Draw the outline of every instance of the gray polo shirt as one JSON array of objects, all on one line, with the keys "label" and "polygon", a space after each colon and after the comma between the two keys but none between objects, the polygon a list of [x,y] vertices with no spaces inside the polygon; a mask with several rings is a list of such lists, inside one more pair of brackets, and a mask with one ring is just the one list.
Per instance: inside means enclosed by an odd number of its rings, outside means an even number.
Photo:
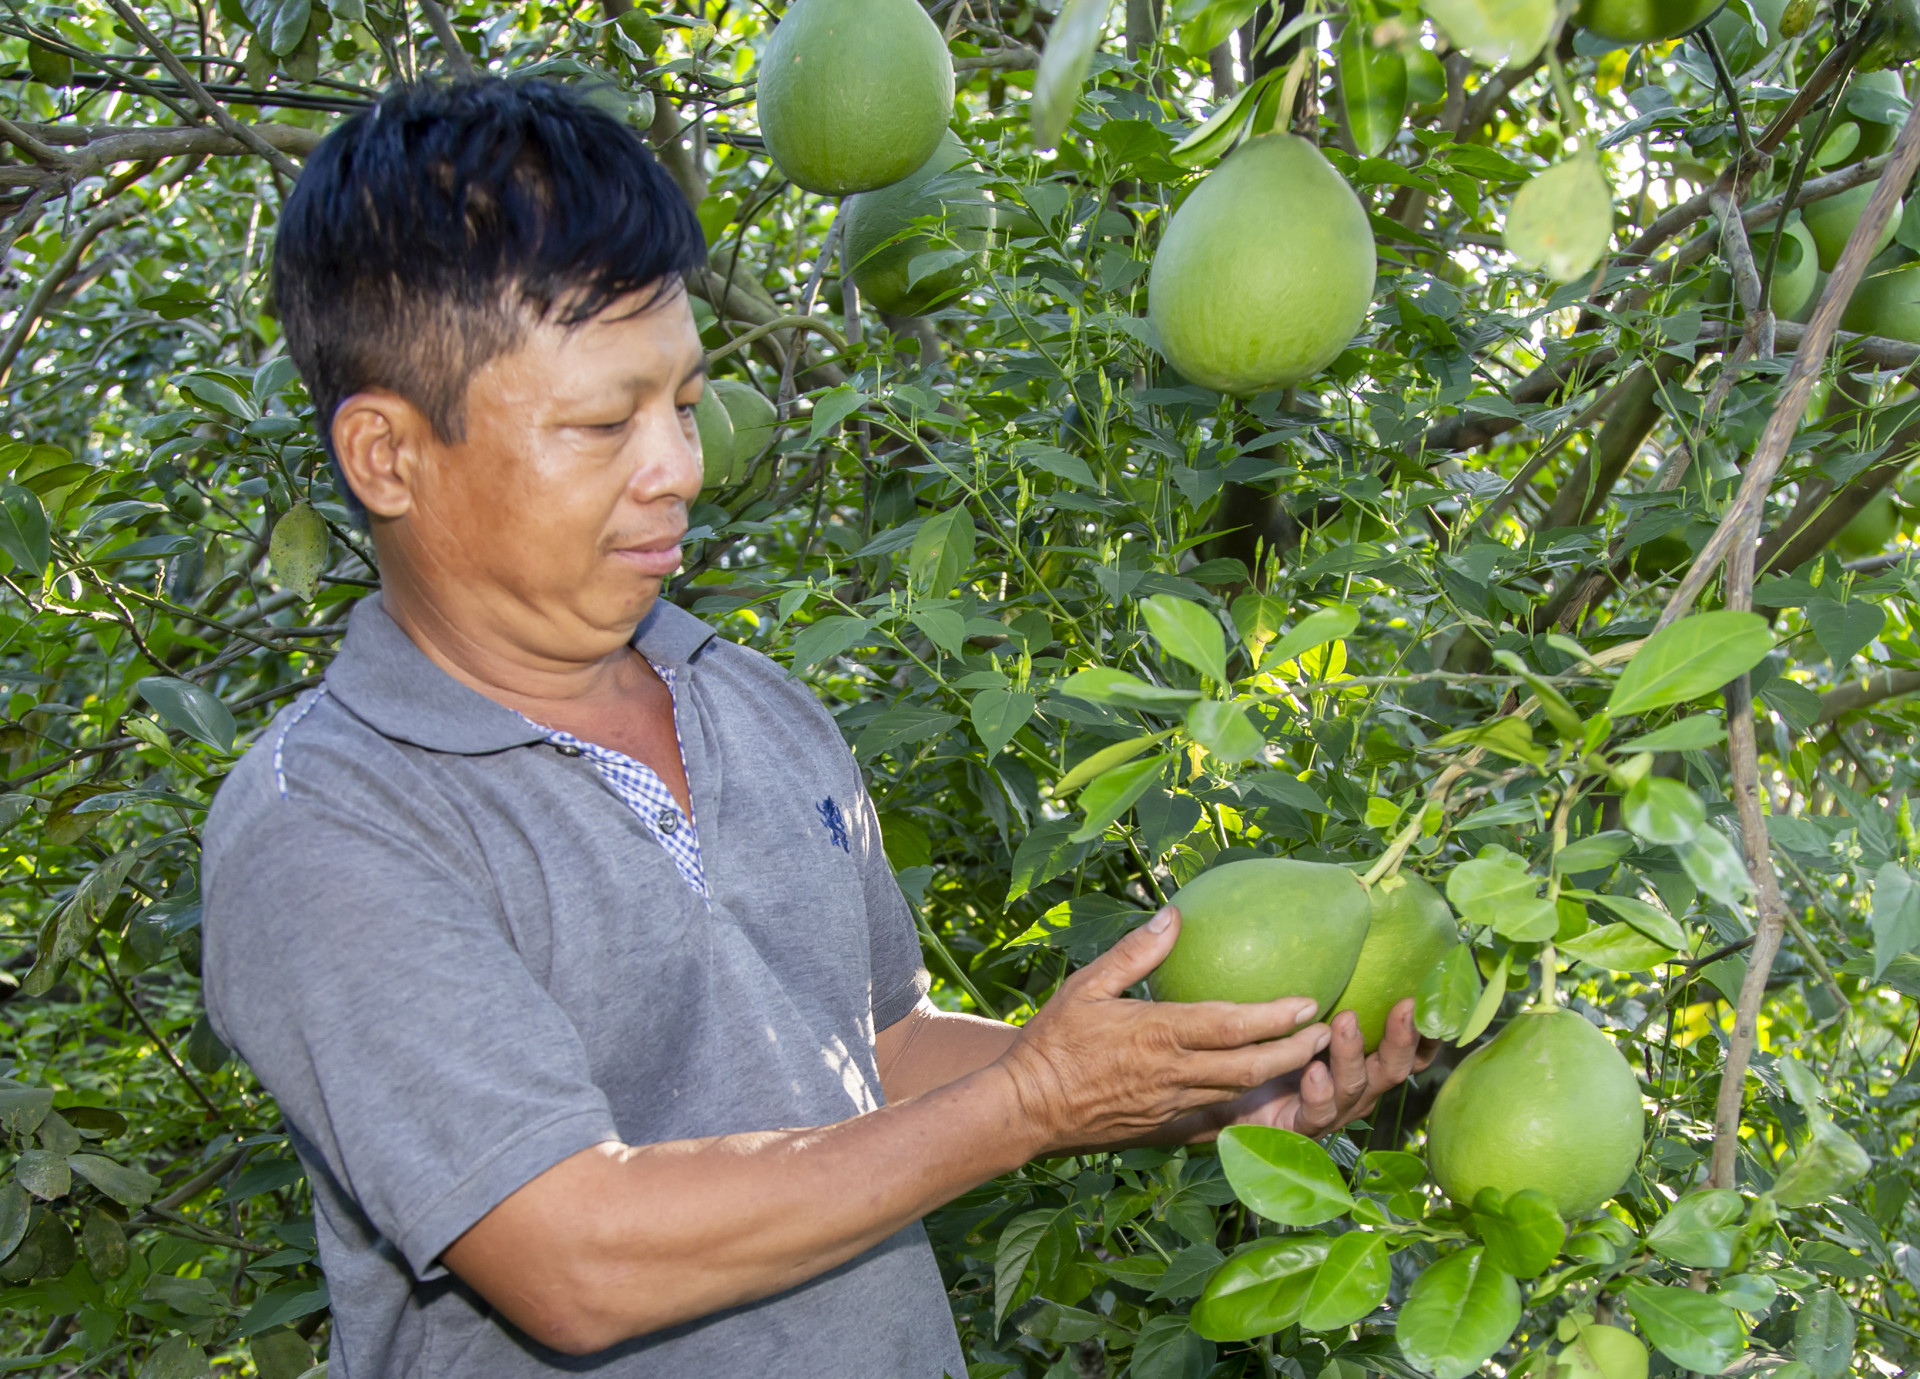
[{"label": "gray polo shirt", "polygon": [[510,1193],[568,1156],[607,1140],[636,1144],[841,1121],[881,1105],[873,1034],[906,1015],[927,987],[911,916],[884,858],[874,810],[834,722],[811,693],[763,656],[720,639],[694,616],[659,602],[633,644],[671,676],[707,897],[585,754],[448,676],[415,647],[373,596],[360,601],[324,685],[278,717],[222,786],[207,821],[203,869],[205,997],[212,1023],[276,1098],[313,1185],[320,1252],[333,1297],[333,1379],[502,1379],[578,1372],[617,1376],[939,1379],[965,1373],[938,1268],[919,1224],[791,1291],[579,1359],[547,1350],[512,1328],[438,1262],[442,1251]]}]

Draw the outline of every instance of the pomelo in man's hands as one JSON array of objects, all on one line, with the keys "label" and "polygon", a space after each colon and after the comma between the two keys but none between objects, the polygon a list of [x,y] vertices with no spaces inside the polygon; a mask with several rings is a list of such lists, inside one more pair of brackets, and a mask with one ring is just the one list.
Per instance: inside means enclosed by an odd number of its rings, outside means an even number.
[{"label": "pomelo in man's hands", "polygon": [[836,196],[882,188],[910,175],[932,155],[953,113],[954,81],[951,59],[941,33],[916,0],[801,0],[787,11],[760,59],[757,90],[758,116],[767,151],[782,173],[807,191]]},{"label": "pomelo in man's hands", "polygon": [[1371,922],[1353,974],[1327,1018],[1352,1009],[1358,1018],[1366,1049],[1371,1051],[1380,1044],[1389,1012],[1400,1001],[1416,994],[1423,979],[1460,940],[1448,902],[1435,888],[1414,873],[1402,872],[1375,883],[1371,893]]},{"label": "pomelo in man's hands", "polygon": [[1465,1058],[1441,1087],[1429,1118],[1427,1158],[1436,1181],[1455,1202],[1470,1205],[1481,1188],[1494,1187],[1507,1196],[1532,1187],[1548,1196],[1564,1219],[1589,1215],[1622,1188],[1640,1154],[1645,1118],[1637,1077],[1610,1039],[1575,1011],[1554,1009],[1521,1012],[1491,1041]]},{"label": "pomelo in man's hands", "polygon": [[1177,209],[1154,256],[1149,281],[1149,314],[1168,358],[1183,377],[1221,392],[1244,396],[1291,385],[1319,371],[1340,354],[1363,323],[1372,296],[1376,266],[1374,239],[1366,211],[1353,191],[1318,149],[1295,136],[1275,133],[1254,138],[1226,158]]},{"label": "pomelo in man's hands", "polygon": [[1154,1000],[1262,1002],[1297,996],[1313,997],[1323,1018],[1352,976],[1371,921],[1371,901],[1355,874],[1340,866],[1289,859],[1252,858],[1221,864],[1193,879],[1171,899],[1181,916],[1180,934],[1170,955],[1147,980]]}]

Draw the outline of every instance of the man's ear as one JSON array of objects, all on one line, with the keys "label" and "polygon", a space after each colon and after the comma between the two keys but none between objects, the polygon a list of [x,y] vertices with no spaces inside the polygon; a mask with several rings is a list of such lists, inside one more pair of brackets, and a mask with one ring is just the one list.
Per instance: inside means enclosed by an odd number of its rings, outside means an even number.
[{"label": "man's ear", "polygon": [[410,510],[424,449],[434,441],[433,426],[410,401],[386,390],[372,389],[349,396],[335,411],[331,431],[334,452],[352,492],[373,516],[396,519]]}]

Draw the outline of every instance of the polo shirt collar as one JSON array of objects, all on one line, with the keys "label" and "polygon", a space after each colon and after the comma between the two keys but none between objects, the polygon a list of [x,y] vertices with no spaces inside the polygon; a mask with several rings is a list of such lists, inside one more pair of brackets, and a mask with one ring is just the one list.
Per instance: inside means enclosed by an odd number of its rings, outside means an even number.
[{"label": "polo shirt collar", "polygon": [[[484,755],[546,740],[547,733],[511,709],[462,684],[428,658],[386,612],[379,591],[355,603],[341,648],[323,676],[328,693],[357,717],[386,737],[430,750],[463,755]],[[631,644],[656,665],[682,668],[717,634],[698,618],[661,597],[635,631]]]}]

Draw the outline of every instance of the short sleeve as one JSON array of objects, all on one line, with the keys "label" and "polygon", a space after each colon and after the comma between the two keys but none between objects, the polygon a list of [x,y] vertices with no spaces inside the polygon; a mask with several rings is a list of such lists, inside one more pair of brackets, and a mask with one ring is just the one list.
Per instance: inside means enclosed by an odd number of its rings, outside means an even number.
[{"label": "short sleeve", "polygon": [[856,797],[854,829],[861,841],[859,852],[870,934],[873,1027],[877,1033],[905,1018],[929,989],[931,979],[925,967],[914,917],[886,855],[877,812],[862,780]]},{"label": "short sleeve", "polygon": [[442,1273],[439,1254],[506,1197],[555,1164],[596,1144],[619,1138],[607,1099],[590,1078],[588,1057],[577,1031],[516,953],[492,897],[461,881],[454,866],[474,845],[430,839],[427,824],[365,817],[297,795],[291,801],[261,790],[229,829],[210,830],[203,872],[205,994],[215,1031],[244,1057],[328,1173],[423,1280]]}]

